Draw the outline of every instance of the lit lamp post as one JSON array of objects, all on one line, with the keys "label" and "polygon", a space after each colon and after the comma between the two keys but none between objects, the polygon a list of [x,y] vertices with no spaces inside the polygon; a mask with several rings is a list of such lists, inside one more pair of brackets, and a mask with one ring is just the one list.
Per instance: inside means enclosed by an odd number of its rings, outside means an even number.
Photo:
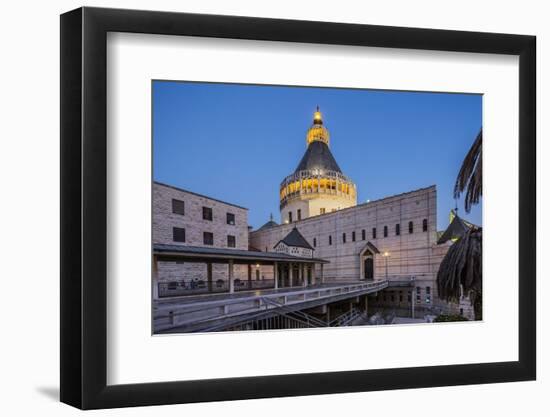
[{"label": "lit lamp post", "polygon": [[383,255],[385,259],[385,271],[386,281],[388,278],[388,260],[389,254],[386,250],[383,254]]}]

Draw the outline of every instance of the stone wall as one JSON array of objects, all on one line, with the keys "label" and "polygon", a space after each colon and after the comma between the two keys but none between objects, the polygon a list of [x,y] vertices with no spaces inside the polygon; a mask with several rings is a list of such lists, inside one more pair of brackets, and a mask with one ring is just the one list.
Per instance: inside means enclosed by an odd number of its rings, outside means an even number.
[{"label": "stone wall", "polygon": [[[244,208],[180,189],[154,182],[153,187],[153,243],[174,244],[190,246],[228,248],[227,235],[235,236],[236,242],[236,249],[248,250],[248,210]],[[172,212],[172,199],[180,200],[185,202],[185,215],[177,214]],[[173,227],[185,228],[185,242],[173,242]],[[204,245],[203,232],[212,232],[215,240],[213,245]],[[203,207],[212,208],[212,221],[203,220]],[[235,214],[235,225],[227,224],[227,213]]]},{"label": "stone wall", "polygon": [[[394,277],[425,274],[433,275],[431,260],[431,248],[436,242],[436,190],[433,186],[427,188],[375,201],[330,213],[313,217],[300,221],[250,233],[250,245],[259,249],[272,251],[277,242],[282,239],[296,226],[300,232],[315,249],[313,256],[329,260],[330,264],[324,266],[325,277],[343,280],[358,280],[360,272],[360,253],[369,241],[382,253],[375,256],[375,277],[385,276],[386,260],[381,254],[388,252],[388,276]],[[423,233],[422,224],[425,218],[428,223],[428,230]],[[400,224],[400,236],[395,236],[395,224]],[[409,234],[408,221],[413,221],[413,233]],[[384,237],[384,226],[388,226],[388,237]],[[376,228],[376,238],[373,237],[372,228]],[[346,233],[346,243],[342,236]],[[365,239],[363,239],[363,230],[365,230]],[[355,240],[352,238],[355,231]]]}]

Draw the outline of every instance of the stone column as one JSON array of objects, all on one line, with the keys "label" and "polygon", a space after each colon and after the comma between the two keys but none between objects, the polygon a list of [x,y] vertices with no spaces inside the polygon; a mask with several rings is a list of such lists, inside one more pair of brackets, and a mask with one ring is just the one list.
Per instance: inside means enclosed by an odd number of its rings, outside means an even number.
[{"label": "stone column", "polygon": [[157,256],[153,256],[152,261],[153,265],[152,266],[152,298],[153,300],[157,300],[159,299],[158,288],[158,261]]},{"label": "stone column", "polygon": [[251,264],[247,264],[248,274],[248,288],[249,290],[252,289],[252,266]]},{"label": "stone column", "polygon": [[279,275],[278,266],[278,262],[274,262],[274,288],[277,289],[278,289],[278,281]]},{"label": "stone column", "polygon": [[294,276],[294,271],[293,264],[291,263],[289,263],[289,287],[291,287],[293,286]]},{"label": "stone column", "polygon": [[306,266],[305,264],[301,264],[300,266],[300,270],[302,279],[302,285],[303,287],[307,287],[307,281]]},{"label": "stone column", "polygon": [[233,260],[229,260],[228,270],[229,288],[229,293],[234,293],[234,272],[233,268],[234,264],[233,265]]},{"label": "stone column", "polygon": [[324,281],[324,265],[322,262],[320,265],[320,274],[321,282],[323,285]]},{"label": "stone column", "polygon": [[211,292],[212,292],[213,288],[212,275],[212,264],[211,262],[207,262],[207,279],[208,291]]}]

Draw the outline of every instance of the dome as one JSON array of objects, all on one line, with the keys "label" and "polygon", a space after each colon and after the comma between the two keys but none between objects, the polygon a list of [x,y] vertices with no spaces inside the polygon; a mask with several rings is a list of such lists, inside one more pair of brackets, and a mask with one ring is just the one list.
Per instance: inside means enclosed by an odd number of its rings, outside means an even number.
[{"label": "dome", "polygon": [[319,141],[311,142],[296,169],[295,172],[310,170],[319,170],[323,172],[328,171],[342,172],[331,152],[327,144]]},{"label": "dome", "polygon": [[350,178],[343,174],[329,147],[329,132],[323,125],[323,118],[318,106],[313,116],[313,122],[306,135],[307,148],[293,173],[284,178],[280,185],[279,194],[281,217],[281,222],[288,223],[302,220],[308,217],[327,213],[357,205],[357,193],[356,186]]},{"label": "dome", "polygon": [[273,214],[270,215],[270,220],[260,227],[258,230],[263,230],[274,227],[278,226],[278,222],[277,224],[273,219]]}]

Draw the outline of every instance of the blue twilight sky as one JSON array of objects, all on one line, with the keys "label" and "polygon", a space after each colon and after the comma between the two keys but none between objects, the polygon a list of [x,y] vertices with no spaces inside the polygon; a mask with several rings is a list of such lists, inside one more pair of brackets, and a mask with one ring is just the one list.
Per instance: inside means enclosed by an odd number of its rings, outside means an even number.
[{"label": "blue twilight sky", "polygon": [[[482,125],[482,95],[428,93],[364,90],[153,81],[153,174],[155,180],[249,208],[249,224],[256,229],[268,220],[271,212],[279,223],[278,192],[281,180],[293,172],[306,149],[305,135],[312,122],[316,105],[320,106],[325,125],[330,133],[331,150],[340,167],[357,185],[359,203],[413,190],[435,184],[437,188],[438,230],[447,228],[449,210],[456,205],[451,193],[462,161]],[[460,200],[459,214],[477,224],[481,224],[481,203],[466,215]]]}]

